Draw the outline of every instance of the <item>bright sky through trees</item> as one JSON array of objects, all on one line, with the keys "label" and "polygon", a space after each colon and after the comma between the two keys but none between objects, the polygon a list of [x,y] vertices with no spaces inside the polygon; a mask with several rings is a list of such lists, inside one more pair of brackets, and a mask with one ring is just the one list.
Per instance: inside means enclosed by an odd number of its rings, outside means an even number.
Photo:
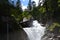
[{"label": "bright sky through trees", "polygon": [[[23,11],[26,7],[27,9],[27,7],[29,0],[20,0],[22,5],[22,6]],[[31,0],[36,2],[36,6],[38,6],[38,4],[39,0]],[[14,1],[15,4],[17,0],[12,0],[9,2]]]}]

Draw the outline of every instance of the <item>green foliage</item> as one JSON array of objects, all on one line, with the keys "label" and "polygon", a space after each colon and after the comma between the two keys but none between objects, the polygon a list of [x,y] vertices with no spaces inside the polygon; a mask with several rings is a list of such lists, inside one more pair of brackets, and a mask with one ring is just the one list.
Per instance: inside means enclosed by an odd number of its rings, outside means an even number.
[{"label": "green foliage", "polygon": [[25,16],[27,19],[31,18],[31,16],[28,11],[24,11],[22,14],[23,19]]},{"label": "green foliage", "polygon": [[[2,2],[0,2],[0,11],[1,15],[13,16],[17,23],[18,21],[18,23],[23,20],[24,16],[25,17],[28,19],[30,19],[32,17],[37,20],[39,21],[41,18],[44,22],[45,19],[47,23],[49,20],[53,20],[55,22],[48,28],[51,30],[53,30],[57,24],[57,26],[60,26],[59,22],[60,24],[60,0],[45,0],[44,4],[41,6],[39,3],[39,6],[34,5],[37,4],[33,1],[32,3],[31,0],[29,0],[28,9],[24,11],[22,11],[21,3],[20,0],[17,1],[16,7],[15,7],[7,2],[7,0],[6,1],[4,0],[5,1],[2,0]],[[54,6],[54,4],[55,4],[55,5]],[[28,11],[27,12],[27,10],[28,10]],[[58,23],[55,23],[56,22]]]},{"label": "green foliage", "polygon": [[23,13],[21,5],[20,0],[18,0],[16,4],[16,7],[14,7],[12,6],[10,10],[11,12],[10,11],[11,15],[12,16],[13,16],[17,22],[22,21],[23,17],[22,19],[22,11]]},{"label": "green foliage", "polygon": [[[18,21],[22,20],[22,15],[21,17],[22,12],[21,14],[18,9],[15,9],[11,8],[11,16],[13,16],[16,20],[16,21],[20,22]],[[19,15],[18,16],[18,14],[19,14]]]},{"label": "green foliage", "polygon": [[60,7],[60,0],[58,0],[58,7]]},{"label": "green foliage", "polygon": [[38,10],[42,13],[45,13],[46,12],[46,8],[42,7]]},{"label": "green foliage", "polygon": [[34,7],[31,14],[36,20],[40,20],[40,19],[41,15],[40,17],[41,14],[37,8],[36,6],[35,9]]},{"label": "green foliage", "polygon": [[56,26],[59,27],[60,27],[60,24],[58,23],[53,23],[48,29],[51,31],[53,31]]},{"label": "green foliage", "polygon": [[[60,13],[58,10],[60,10],[59,7],[60,4],[59,3],[60,0],[46,0],[44,3],[43,8],[44,6],[46,11],[45,15],[47,15],[46,19],[47,17],[47,21],[52,20],[53,20],[53,24],[48,27],[49,30],[52,31],[54,30],[54,28],[59,27],[60,27],[60,20],[59,22],[60,18],[60,15],[59,17]],[[54,4],[55,4],[55,5],[54,6]]]}]

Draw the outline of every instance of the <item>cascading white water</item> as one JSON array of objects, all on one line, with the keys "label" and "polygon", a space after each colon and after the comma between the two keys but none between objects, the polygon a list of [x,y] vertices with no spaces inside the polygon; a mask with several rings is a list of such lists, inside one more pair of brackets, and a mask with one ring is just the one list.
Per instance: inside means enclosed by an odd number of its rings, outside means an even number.
[{"label": "cascading white water", "polygon": [[40,25],[36,19],[34,22],[33,20],[33,26],[28,28],[23,28],[24,30],[27,34],[30,40],[41,40],[41,38],[44,34],[44,32],[46,28],[46,27],[41,26],[41,23]]}]

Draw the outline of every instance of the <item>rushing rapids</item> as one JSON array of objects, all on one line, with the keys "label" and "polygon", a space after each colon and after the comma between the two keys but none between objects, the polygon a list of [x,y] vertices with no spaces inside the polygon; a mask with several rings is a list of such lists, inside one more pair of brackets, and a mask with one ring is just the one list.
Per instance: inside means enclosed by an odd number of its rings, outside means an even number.
[{"label": "rushing rapids", "polygon": [[39,24],[37,20],[35,20],[32,22],[33,26],[28,28],[23,28],[24,30],[27,34],[30,40],[41,40],[41,38],[44,34],[46,27],[41,26],[40,22]]}]

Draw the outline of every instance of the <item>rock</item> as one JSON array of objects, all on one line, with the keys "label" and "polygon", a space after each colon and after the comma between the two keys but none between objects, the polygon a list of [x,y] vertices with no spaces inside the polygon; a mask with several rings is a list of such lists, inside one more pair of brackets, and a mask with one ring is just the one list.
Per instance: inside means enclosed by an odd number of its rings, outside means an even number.
[{"label": "rock", "polygon": [[23,27],[21,28],[30,27],[32,26],[32,23],[34,19],[32,18],[28,19],[24,18],[23,21],[22,20],[19,24]]},{"label": "rock", "polygon": [[23,27],[21,28],[30,27],[32,26],[32,22],[31,21],[28,21],[24,22],[20,23],[20,25]]},{"label": "rock", "polygon": [[[0,40],[29,40],[27,35],[23,29],[20,28],[19,30],[15,30],[18,29],[19,26],[13,18],[9,17],[8,15],[7,17],[4,16],[3,17],[0,17],[1,20],[0,20]],[[5,19],[3,20],[3,19]],[[8,18],[7,17],[8,17]]]},{"label": "rock", "polygon": [[27,35],[24,30],[20,29],[19,31],[15,31],[8,33],[4,34],[6,33],[0,33],[0,40],[29,40]]}]

